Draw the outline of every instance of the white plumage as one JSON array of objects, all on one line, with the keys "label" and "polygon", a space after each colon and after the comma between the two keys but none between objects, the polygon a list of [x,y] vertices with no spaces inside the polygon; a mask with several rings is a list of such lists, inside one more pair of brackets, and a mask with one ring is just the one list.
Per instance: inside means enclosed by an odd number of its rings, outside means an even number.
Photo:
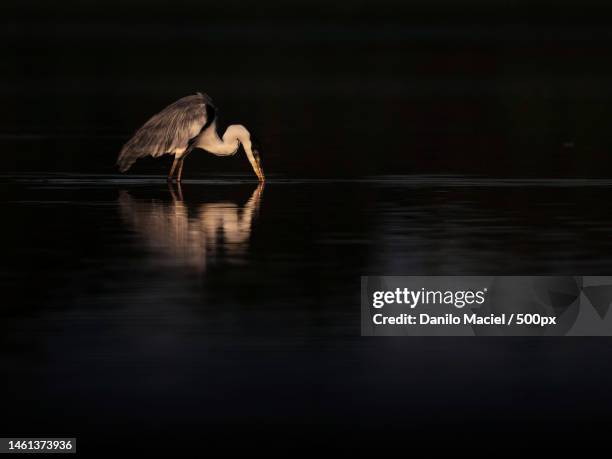
[{"label": "white plumage", "polygon": [[249,132],[243,125],[230,125],[221,138],[216,131],[216,118],[217,110],[209,96],[201,93],[197,94],[181,98],[152,117],[141,127],[123,147],[117,160],[120,171],[125,173],[137,159],[147,156],[158,157],[165,154],[172,154],[175,158],[167,179],[171,182],[176,172],[176,179],[179,183],[182,178],[183,162],[187,155],[196,147],[218,156],[235,155],[241,145],[259,180],[265,180],[258,150],[254,146]]}]

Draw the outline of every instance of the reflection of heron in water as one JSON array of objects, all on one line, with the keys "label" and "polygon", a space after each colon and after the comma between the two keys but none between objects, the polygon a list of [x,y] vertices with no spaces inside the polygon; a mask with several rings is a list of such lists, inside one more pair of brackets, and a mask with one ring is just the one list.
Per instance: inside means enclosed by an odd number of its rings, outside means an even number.
[{"label": "reflection of heron in water", "polygon": [[149,246],[154,248],[180,262],[203,271],[208,263],[212,261],[220,254],[230,263],[238,263],[242,261],[247,251],[253,220],[259,209],[264,184],[260,183],[243,207],[227,201],[200,204],[195,215],[190,216],[179,184],[176,193],[170,184],[171,202],[145,201],[133,198],[128,192],[122,191],[119,198],[120,211],[125,221],[130,223],[136,231],[142,235]]},{"label": "reflection of heron in water", "polygon": [[218,156],[230,156],[236,154],[241,145],[259,180],[264,182],[264,176],[258,149],[254,143],[248,130],[243,125],[229,125],[221,139],[217,133],[217,110],[209,95],[198,93],[180,99],[162,110],[147,121],[122,148],[117,161],[121,172],[126,172],[137,159],[149,156],[158,157],[168,153],[175,156],[167,181],[171,181],[176,172],[176,181],[181,182],[184,158],[196,147]]}]

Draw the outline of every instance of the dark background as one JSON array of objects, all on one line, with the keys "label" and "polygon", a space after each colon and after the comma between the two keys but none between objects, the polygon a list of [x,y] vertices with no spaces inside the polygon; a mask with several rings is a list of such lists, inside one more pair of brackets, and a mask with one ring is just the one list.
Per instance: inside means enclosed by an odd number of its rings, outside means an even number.
[{"label": "dark background", "polygon": [[[389,1],[177,1],[143,1],[3,2],[0,32],[5,51],[0,64],[0,133],[6,171],[113,172],[116,154],[129,135],[151,115],[179,97],[201,90],[210,94],[220,108],[222,124],[239,122],[248,126],[263,145],[264,164],[268,175],[337,177],[386,173],[456,173],[495,176],[610,176],[610,91],[612,31],[608,5],[602,1]],[[243,156],[223,160],[193,154],[186,170],[187,177],[209,172],[249,171]],[[133,171],[165,173],[169,158],[162,163],[143,160]]]},{"label": "dark background", "polygon": [[[470,451],[494,456],[512,449],[582,451],[608,442],[612,404],[609,338],[382,339],[359,337],[359,284],[361,275],[608,275],[612,262],[610,180],[505,180],[416,176],[420,174],[458,174],[494,177],[610,177],[612,42],[610,7],[604,1],[288,1],[206,1],[1,2],[0,123],[3,263],[0,267],[0,387],[5,397],[0,408],[0,436],[76,435],[83,454],[183,452],[252,454],[277,450],[284,455],[360,452]],[[147,245],[156,228],[145,217],[158,217],[169,229],[194,228],[196,241],[209,218],[201,212],[208,206],[242,215],[256,183],[244,156],[221,159],[196,152],[187,160],[182,209],[161,179],[100,177],[87,174],[115,174],[114,162],[121,145],[148,117],[172,101],[196,91],[208,92],[220,108],[222,124],[242,122],[259,138],[268,182],[241,256],[222,233],[186,252],[206,258],[206,271],[197,271],[170,250],[185,241],[170,233]],[[166,174],[170,158],[139,161],[130,173]],[[408,174],[362,181],[292,180],[301,177],[352,177],[378,174]],[[201,175],[249,173],[246,179],[188,181]],[[122,212],[122,199],[129,194],[137,205],[129,219]]]}]

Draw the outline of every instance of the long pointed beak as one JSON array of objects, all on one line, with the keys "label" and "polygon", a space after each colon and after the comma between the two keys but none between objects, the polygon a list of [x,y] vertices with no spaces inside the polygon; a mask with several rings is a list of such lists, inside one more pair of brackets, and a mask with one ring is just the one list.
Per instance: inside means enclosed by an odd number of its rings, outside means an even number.
[{"label": "long pointed beak", "polygon": [[261,162],[258,151],[253,149],[252,150],[250,144],[245,148],[245,152],[250,163],[252,167],[260,182],[264,182],[265,178],[261,164]]},{"label": "long pointed beak", "polygon": [[261,162],[258,157],[256,160],[256,163],[255,172],[260,182],[264,182],[265,181],[265,177],[262,166],[261,167]]}]

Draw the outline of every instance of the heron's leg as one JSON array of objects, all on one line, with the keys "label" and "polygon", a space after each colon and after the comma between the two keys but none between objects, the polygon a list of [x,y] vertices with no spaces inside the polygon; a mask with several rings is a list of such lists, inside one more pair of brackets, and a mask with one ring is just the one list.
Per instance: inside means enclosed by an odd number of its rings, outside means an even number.
[{"label": "heron's leg", "polygon": [[181,184],[177,182],[176,187],[176,192],[172,183],[173,182],[168,182],[168,188],[173,201],[174,202],[182,202],[183,200],[183,195],[182,191]]},{"label": "heron's leg", "polygon": [[179,164],[178,167],[177,182],[180,183],[182,179],[182,175],[184,163],[184,159],[181,159]]},{"label": "heron's leg", "polygon": [[172,181],[173,176],[179,160],[175,157],[169,173],[168,176],[167,180],[170,181]]}]

